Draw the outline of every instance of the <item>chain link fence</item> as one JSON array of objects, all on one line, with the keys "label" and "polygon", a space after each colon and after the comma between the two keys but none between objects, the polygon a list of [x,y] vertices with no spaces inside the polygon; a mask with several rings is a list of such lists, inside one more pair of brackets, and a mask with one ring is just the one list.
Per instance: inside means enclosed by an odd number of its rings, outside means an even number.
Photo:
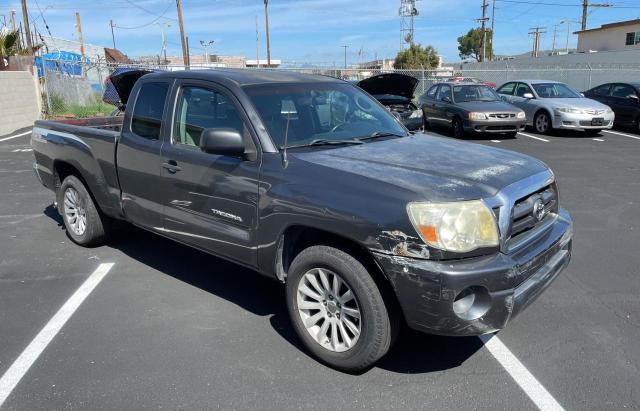
[{"label": "chain link fence", "polygon": [[[521,79],[540,79],[561,81],[570,85],[579,91],[583,91],[607,82],[627,82],[640,80],[640,66],[615,66],[607,67],[602,65],[596,68],[587,67],[523,68],[504,68],[490,69],[440,68],[436,70],[403,70],[308,68],[295,69],[281,68],[269,70],[287,70],[310,74],[325,75],[356,82],[375,75],[392,72],[409,75],[419,80],[415,93],[416,97],[422,94],[433,84],[453,76],[472,77],[499,85],[507,81]],[[46,60],[43,65],[42,74],[44,83],[43,92],[45,116],[49,118],[81,118],[110,115],[117,107],[104,101],[118,101],[113,95],[103,100],[105,90],[115,92],[106,79],[115,72],[138,68],[150,70],[185,70],[184,66],[113,64],[101,62],[88,63],[53,61]],[[204,69],[209,67],[191,66],[191,70]]]}]

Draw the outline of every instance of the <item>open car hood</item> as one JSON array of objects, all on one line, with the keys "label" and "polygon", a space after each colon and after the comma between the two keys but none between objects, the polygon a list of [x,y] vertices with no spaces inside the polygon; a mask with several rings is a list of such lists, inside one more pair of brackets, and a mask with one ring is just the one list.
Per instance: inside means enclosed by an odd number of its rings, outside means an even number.
[{"label": "open car hood", "polygon": [[[117,71],[107,79],[107,83],[111,83],[117,94],[117,96],[121,105],[126,105],[131,92],[138,79],[147,74],[152,73],[152,70],[134,69],[128,69],[125,71],[119,72]],[[109,87],[106,88],[105,93],[107,93]],[[114,99],[111,95],[109,99]]]},{"label": "open car hood", "polygon": [[396,95],[411,99],[413,98],[413,94],[418,84],[419,80],[411,76],[395,73],[385,73],[362,80],[356,84],[371,95]]}]

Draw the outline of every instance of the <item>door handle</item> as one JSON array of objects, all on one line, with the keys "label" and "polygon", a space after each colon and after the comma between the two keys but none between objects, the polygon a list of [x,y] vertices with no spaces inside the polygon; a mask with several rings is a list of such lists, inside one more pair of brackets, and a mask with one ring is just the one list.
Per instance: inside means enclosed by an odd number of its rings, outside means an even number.
[{"label": "door handle", "polygon": [[173,174],[183,169],[179,166],[178,166],[176,161],[174,160],[170,160],[162,164],[162,167],[168,170],[169,173]]}]

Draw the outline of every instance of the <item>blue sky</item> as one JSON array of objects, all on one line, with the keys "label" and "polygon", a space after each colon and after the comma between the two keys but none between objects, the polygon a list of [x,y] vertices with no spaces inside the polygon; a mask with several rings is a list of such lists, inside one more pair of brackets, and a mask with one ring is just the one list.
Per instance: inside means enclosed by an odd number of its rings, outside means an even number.
[{"label": "blue sky", "polygon": [[[348,62],[395,56],[400,42],[398,9],[400,0],[269,0],[272,58],[279,58],[290,64],[343,64],[342,45],[349,45]],[[46,20],[53,36],[76,39],[74,12],[80,11],[85,42],[110,47],[112,43],[109,20],[114,19],[117,48],[132,56],[160,54],[161,34],[157,23],[166,22],[172,26],[167,29],[168,55],[180,55],[180,46],[175,0],[28,0],[29,12],[39,31],[46,35],[42,15]],[[185,28],[190,40],[192,54],[204,52],[198,40],[216,40],[212,52],[255,58],[255,17],[258,16],[261,59],[265,56],[263,0],[182,0]],[[532,42],[528,34],[529,26],[547,26],[547,33],[542,40],[543,49],[551,48],[554,26],[564,19],[580,20],[581,14],[581,0],[498,0],[496,4],[495,47],[496,54],[518,54],[530,50]],[[482,0],[421,0],[417,3],[420,14],[415,21],[415,37],[417,42],[434,46],[446,61],[458,60],[457,37],[479,24],[473,20],[480,17]],[[589,27],[599,26],[604,23],[640,17],[640,0],[609,0],[608,2],[622,8],[593,9],[589,17]],[[0,21],[12,8],[18,11],[17,18],[21,18],[19,1],[14,0],[0,0]],[[558,44],[564,48],[567,24],[558,27]],[[578,30],[579,24],[573,23],[571,31]],[[544,3],[563,4],[568,6],[543,5]],[[571,44],[575,45],[575,36],[571,36]]]}]

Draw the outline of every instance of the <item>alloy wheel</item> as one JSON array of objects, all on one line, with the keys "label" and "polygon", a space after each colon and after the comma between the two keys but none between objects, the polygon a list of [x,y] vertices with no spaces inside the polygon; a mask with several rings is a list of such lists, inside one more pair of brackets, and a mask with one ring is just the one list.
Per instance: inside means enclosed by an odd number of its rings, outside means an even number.
[{"label": "alloy wheel", "polygon": [[324,348],[333,352],[344,352],[355,346],[361,334],[361,312],[354,294],[349,286],[336,272],[323,268],[313,268],[305,273],[301,278],[297,287],[297,310],[303,325],[311,337]]},{"label": "alloy wheel", "polygon": [[543,113],[540,113],[536,118],[535,124],[536,130],[537,132],[541,133],[545,133],[548,131],[549,127],[549,119],[547,115]]},{"label": "alloy wheel", "polygon": [[65,190],[64,197],[64,215],[69,227],[77,235],[81,235],[85,232],[87,220],[85,208],[82,205],[77,191],[73,187],[69,187]]}]

